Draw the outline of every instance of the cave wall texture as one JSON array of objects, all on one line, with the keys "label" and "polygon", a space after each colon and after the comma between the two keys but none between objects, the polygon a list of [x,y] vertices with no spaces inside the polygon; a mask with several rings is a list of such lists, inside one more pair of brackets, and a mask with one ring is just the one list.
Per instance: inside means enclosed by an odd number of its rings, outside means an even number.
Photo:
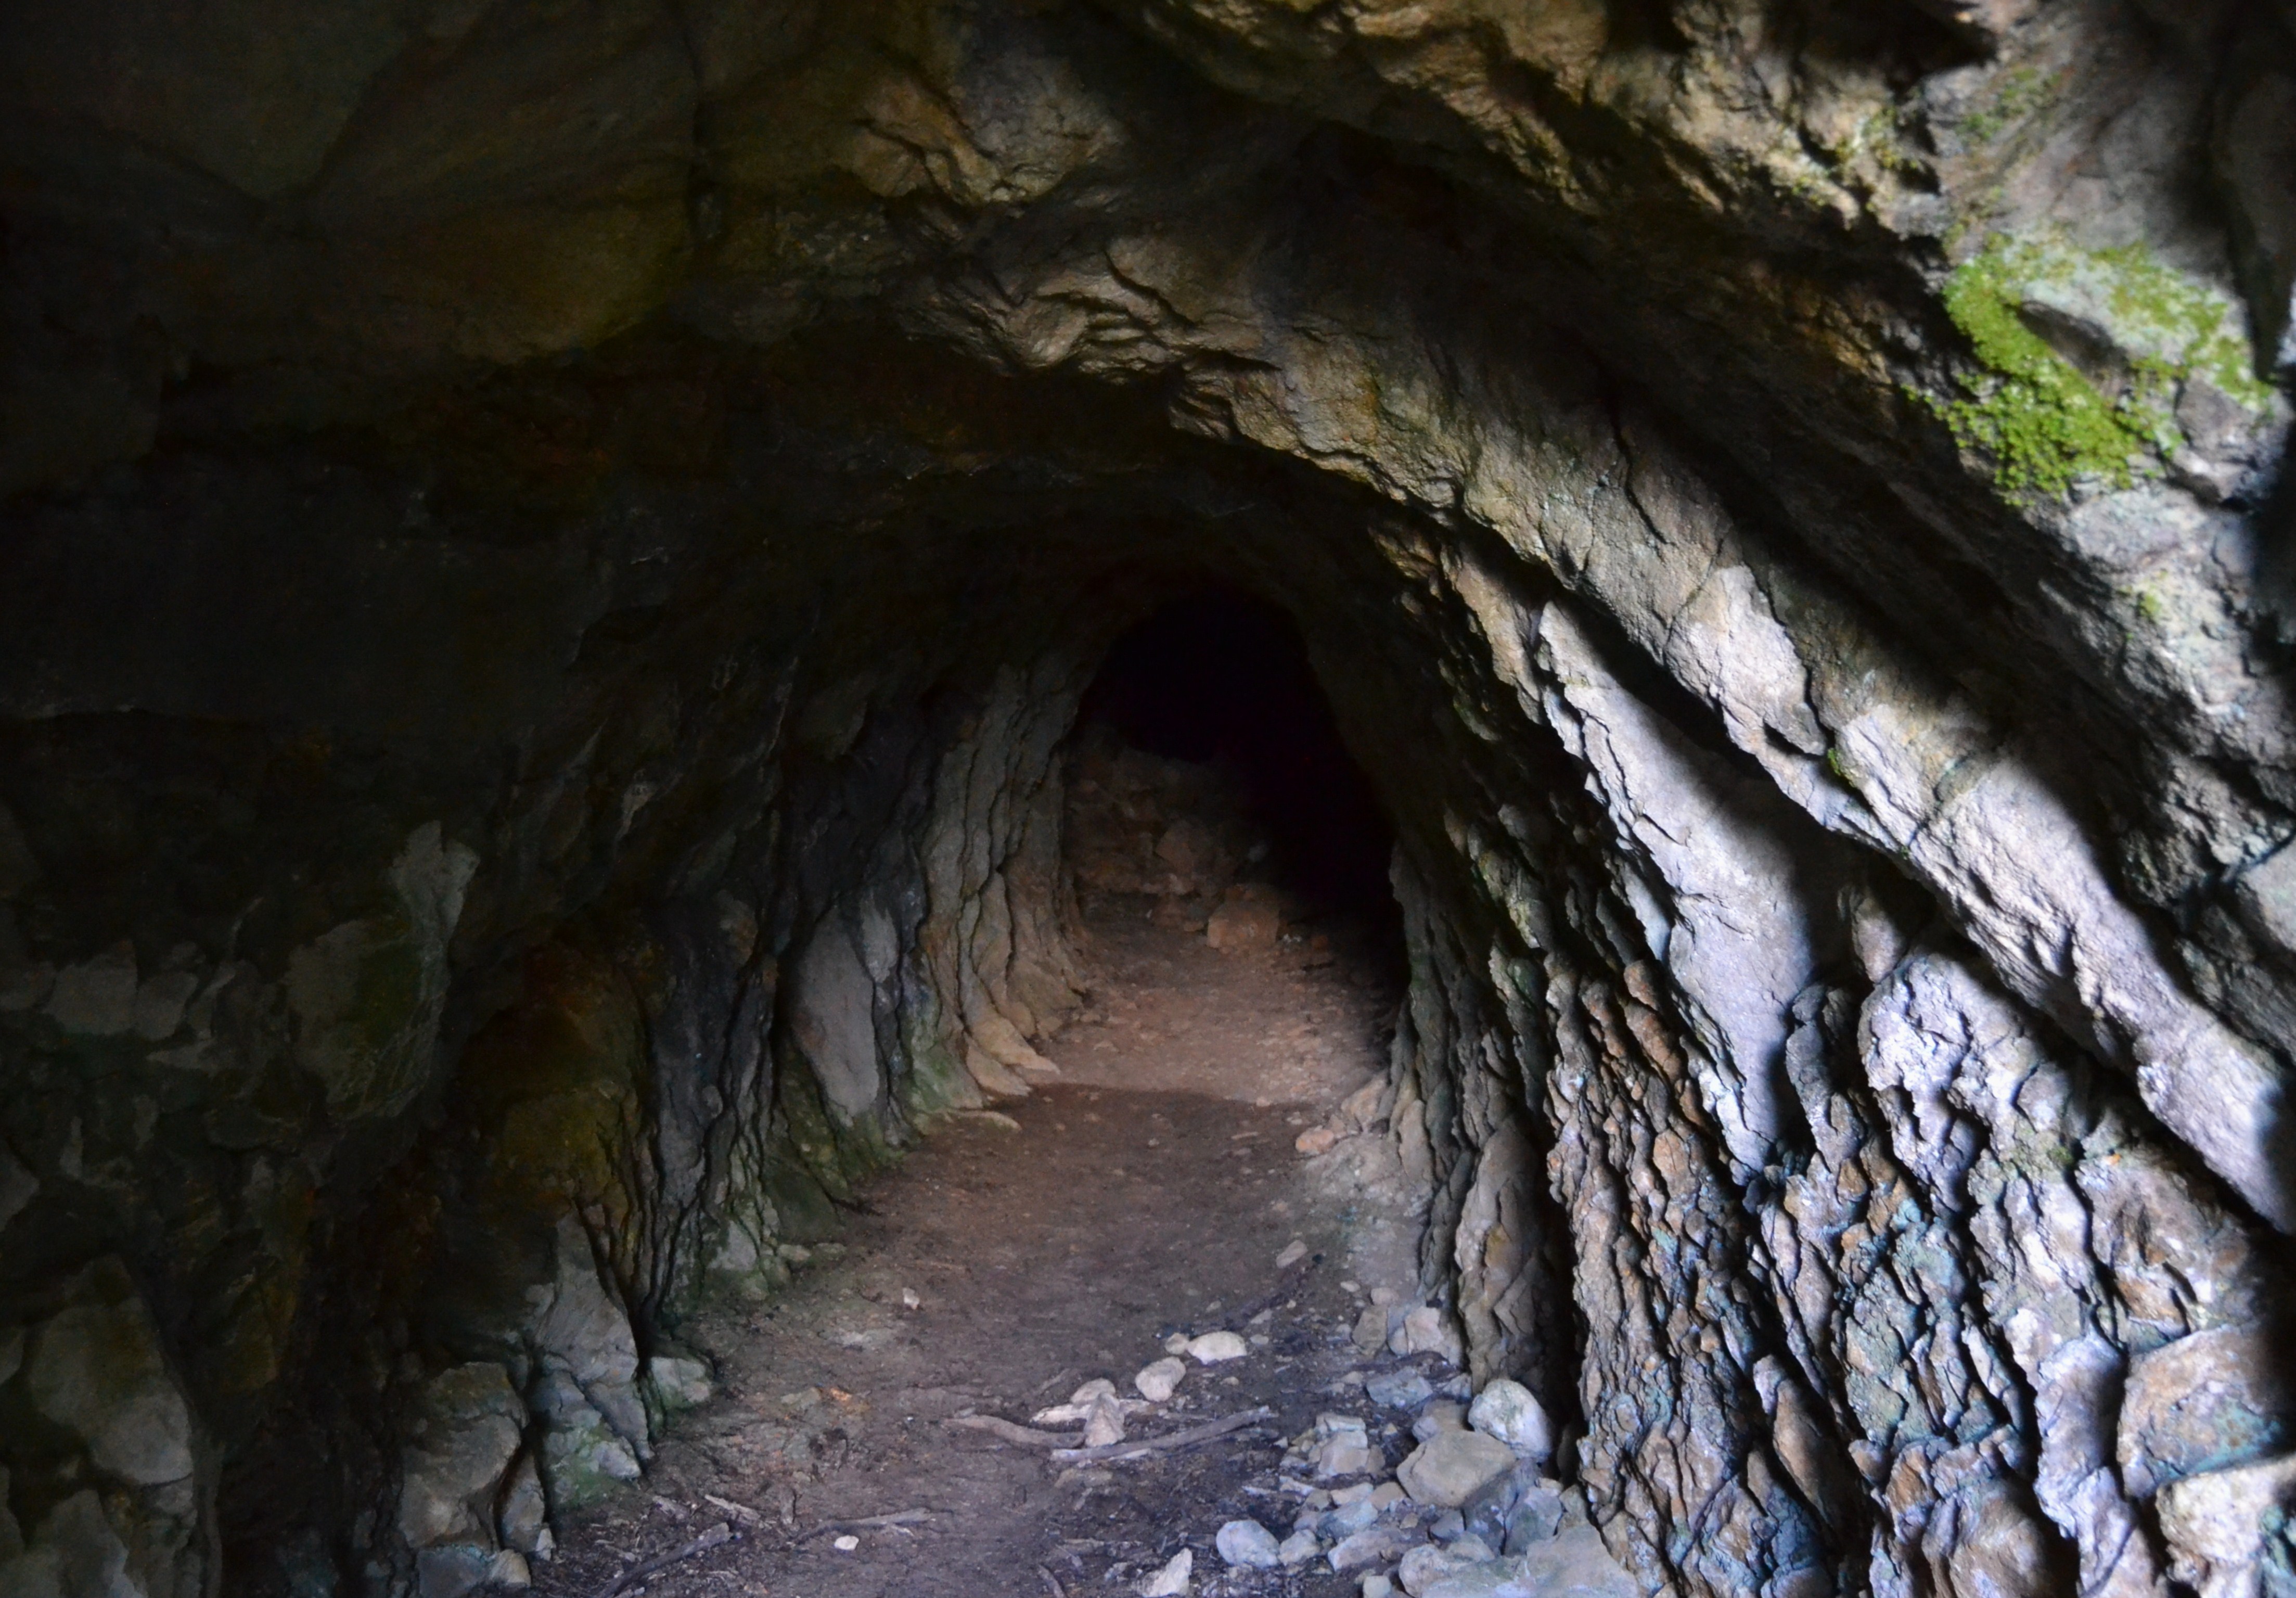
[{"label": "cave wall texture", "polygon": [[1394,821],[1414,979],[1395,1053],[1393,1133],[1427,1200],[1424,1286],[1459,1317],[1478,1374],[1519,1373],[1583,1428],[1578,1466],[1605,1540],[1654,1593],[2296,1593],[2296,1343],[2284,1296],[2296,1220],[2296,547],[2278,475],[2296,348],[2296,7],[2106,0],[14,0],[0,23],[0,1593],[460,1594],[620,1477],[705,1373],[676,1327],[704,1295],[767,1295],[861,1178],[948,1111],[998,1097],[1074,997],[1057,750],[1101,648],[1162,595],[1216,578],[1288,608]]}]

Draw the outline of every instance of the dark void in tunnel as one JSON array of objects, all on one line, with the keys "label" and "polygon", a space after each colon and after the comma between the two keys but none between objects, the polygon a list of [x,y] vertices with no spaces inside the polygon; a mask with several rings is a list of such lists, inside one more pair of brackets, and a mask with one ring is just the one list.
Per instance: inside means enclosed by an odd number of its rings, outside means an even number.
[{"label": "dark void in tunnel", "polygon": [[1241,594],[1210,591],[1169,602],[1119,637],[1084,697],[1078,721],[1081,737],[1108,736],[1158,758],[1210,766],[1232,783],[1267,853],[1255,870],[1316,914],[1390,921],[1395,912],[1388,876],[1393,834],[1373,789],[1349,751],[1292,619],[1276,605]]}]

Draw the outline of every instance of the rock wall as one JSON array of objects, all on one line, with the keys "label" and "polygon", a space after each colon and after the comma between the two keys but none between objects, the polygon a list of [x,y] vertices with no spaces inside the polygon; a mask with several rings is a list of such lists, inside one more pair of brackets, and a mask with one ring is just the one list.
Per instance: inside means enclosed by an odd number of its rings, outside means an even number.
[{"label": "rock wall", "polygon": [[763,1292],[865,1173],[943,1114],[1021,1090],[1069,996],[1057,747],[1097,651],[1160,595],[1210,577],[1290,608],[1393,818],[1414,973],[1389,1122],[1428,1200],[1424,1271],[1481,1373],[1515,1372],[1563,1416],[1603,1536],[1655,1591],[2226,1594],[2290,1583],[2292,1115],[2283,1107],[2296,1012],[2285,488],[2296,20],[2284,6],[1624,0],[1570,5],[1331,4],[400,6],[26,3],[0,18],[0,1587],[35,1593],[462,1592],[542,1551],[547,1515],[638,1468],[663,1417],[708,1378],[676,1332],[694,1294]]}]

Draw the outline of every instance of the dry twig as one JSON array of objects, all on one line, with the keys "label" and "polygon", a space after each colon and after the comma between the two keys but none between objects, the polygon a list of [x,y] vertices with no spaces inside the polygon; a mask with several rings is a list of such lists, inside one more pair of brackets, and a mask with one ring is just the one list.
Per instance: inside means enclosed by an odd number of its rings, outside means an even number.
[{"label": "dry twig", "polygon": [[964,1415],[947,1419],[947,1425],[986,1431],[1005,1440],[1024,1446],[1054,1447],[1071,1446],[1080,1440],[1081,1433],[1056,1433],[1023,1426],[991,1415]]},{"label": "dry twig", "polygon": [[700,1495],[705,1501],[745,1524],[751,1525],[763,1524],[765,1518],[763,1513],[745,1504],[706,1492]]},{"label": "dry twig", "polygon": [[906,1527],[928,1520],[939,1512],[923,1506],[878,1515],[824,1522],[802,1533],[796,1540],[801,1543],[824,1534]]},{"label": "dry twig", "polygon": [[599,1598],[615,1598],[633,1586],[672,1565],[735,1540],[735,1535],[729,1524],[720,1521],[685,1545],[626,1570],[599,1594]]},{"label": "dry twig", "polygon": [[1211,1440],[1273,1417],[1273,1411],[1264,1406],[1232,1414],[1216,1422],[1155,1438],[1125,1441],[1095,1447],[1070,1447],[1055,1449],[1049,1457],[1063,1463],[1095,1463],[1131,1459]]}]

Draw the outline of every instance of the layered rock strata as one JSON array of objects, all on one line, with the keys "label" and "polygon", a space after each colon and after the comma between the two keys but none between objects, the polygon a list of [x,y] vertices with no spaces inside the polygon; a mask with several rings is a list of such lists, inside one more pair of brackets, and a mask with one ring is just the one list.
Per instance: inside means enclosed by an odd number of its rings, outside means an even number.
[{"label": "layered rock strata", "polygon": [[1414,971],[1388,1122],[1428,1201],[1424,1269],[1480,1375],[1517,1374],[1559,1418],[1604,1541],[1654,1591],[2230,1593],[2290,1584],[2288,1308],[2296,930],[2283,450],[2296,199],[2286,188],[2296,52],[2285,6],[1706,4],[596,5],[70,7],[33,0],[0,19],[5,217],[0,619],[0,1581],[32,1592],[463,1592],[545,1552],[548,1516],[639,1471],[663,1418],[707,1379],[676,1329],[697,1294],[764,1292],[867,1171],[947,1111],[1022,1090],[1070,995],[1058,749],[1098,651],[1161,595],[1213,578],[1285,605],[1393,819]]}]

